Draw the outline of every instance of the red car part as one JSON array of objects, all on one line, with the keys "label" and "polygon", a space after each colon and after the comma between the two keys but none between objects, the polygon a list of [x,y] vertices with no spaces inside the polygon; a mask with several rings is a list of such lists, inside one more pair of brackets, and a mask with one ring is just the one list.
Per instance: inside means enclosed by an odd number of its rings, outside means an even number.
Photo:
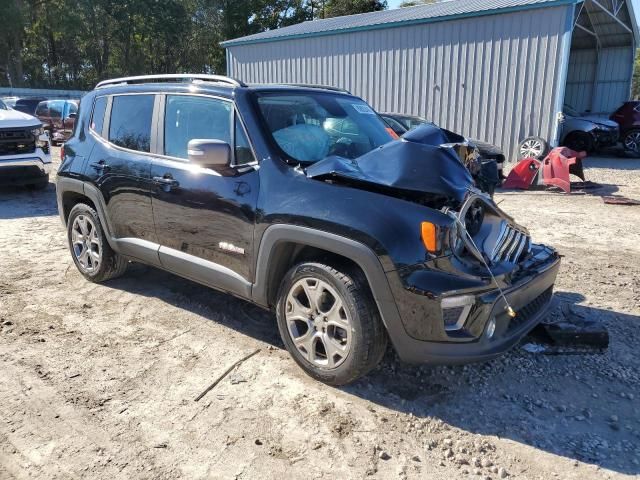
[{"label": "red car part", "polygon": [[587,152],[577,152],[565,147],[559,147],[553,149],[543,161],[543,184],[550,185],[558,187],[566,193],[570,193],[571,187],[570,174],[575,175],[585,181],[584,173],[581,160],[587,156]]},{"label": "red car part", "polygon": [[504,188],[529,189],[535,182],[538,175],[542,170],[542,182],[544,185],[555,186],[563,190],[564,192],[569,193],[571,187],[570,174],[575,175],[585,181],[584,173],[581,160],[587,156],[586,152],[576,152],[565,147],[559,147],[553,149],[543,161],[541,162],[532,158],[523,159],[512,169],[503,185]]},{"label": "red car part", "polygon": [[526,158],[517,163],[511,171],[503,184],[504,188],[522,189],[526,190],[530,188],[537,176],[542,164],[540,161],[532,158]]}]

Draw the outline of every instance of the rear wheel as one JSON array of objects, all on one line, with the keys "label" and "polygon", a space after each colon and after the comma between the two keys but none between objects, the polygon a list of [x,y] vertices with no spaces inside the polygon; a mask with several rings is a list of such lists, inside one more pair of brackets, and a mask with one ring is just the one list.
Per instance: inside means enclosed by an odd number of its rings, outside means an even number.
[{"label": "rear wheel", "polygon": [[540,137],[533,136],[525,139],[520,143],[518,150],[518,159],[521,160],[527,158],[533,158],[537,160],[543,159],[547,154],[549,149],[548,144],[544,139]]},{"label": "rear wheel", "polygon": [[624,149],[636,155],[640,155],[640,130],[632,130],[624,135],[623,140]]},{"label": "rear wheel", "polygon": [[572,132],[565,138],[564,145],[570,149],[579,152],[584,151],[589,152],[593,151],[594,147],[594,141],[591,135],[585,132],[575,131],[577,132]]},{"label": "rear wheel", "polygon": [[85,204],[77,204],[72,208],[67,222],[68,238],[69,245],[73,260],[80,273],[87,279],[93,282],[99,283],[122,275],[126,270],[128,263],[126,259],[112,250],[108,243],[100,223],[99,217],[93,208]]},{"label": "rear wheel", "polygon": [[387,346],[387,336],[375,303],[363,275],[357,270],[339,269],[320,263],[302,263],[292,268],[286,275],[279,292],[276,312],[279,330],[285,345],[295,361],[308,374],[319,381],[335,386],[347,384],[366,374],[380,362]]}]

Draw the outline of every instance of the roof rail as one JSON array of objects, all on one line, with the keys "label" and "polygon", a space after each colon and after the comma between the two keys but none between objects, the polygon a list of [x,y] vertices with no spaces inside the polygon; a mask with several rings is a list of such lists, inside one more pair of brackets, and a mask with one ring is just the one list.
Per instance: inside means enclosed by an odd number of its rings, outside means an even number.
[{"label": "roof rail", "polygon": [[348,90],[338,87],[331,86],[319,84],[292,83],[284,83],[280,85],[286,85],[302,87],[315,88],[322,89],[339,92],[348,94],[352,94]]},{"label": "roof rail", "polygon": [[159,74],[157,75],[149,75],[125,77],[106,80],[99,82],[95,88],[100,88],[111,85],[145,83],[150,83],[164,81],[173,81],[184,80],[222,83],[238,87],[247,86],[242,82],[232,78],[220,75],[196,74]]}]

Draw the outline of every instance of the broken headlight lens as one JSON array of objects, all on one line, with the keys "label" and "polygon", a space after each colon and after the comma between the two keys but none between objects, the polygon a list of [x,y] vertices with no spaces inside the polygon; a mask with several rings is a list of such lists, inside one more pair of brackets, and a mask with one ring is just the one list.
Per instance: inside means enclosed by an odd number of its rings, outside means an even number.
[{"label": "broken headlight lens", "polygon": [[463,254],[465,247],[465,243],[463,238],[464,232],[455,222],[450,231],[449,245],[451,250],[454,255],[459,256]]}]

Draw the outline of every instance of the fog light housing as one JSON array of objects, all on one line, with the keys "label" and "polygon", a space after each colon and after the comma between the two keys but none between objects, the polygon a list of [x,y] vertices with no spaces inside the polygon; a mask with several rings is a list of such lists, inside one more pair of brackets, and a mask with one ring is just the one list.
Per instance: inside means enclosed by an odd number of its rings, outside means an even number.
[{"label": "fog light housing", "polygon": [[496,328],[496,319],[495,317],[491,317],[489,321],[487,323],[485,330],[485,336],[489,339],[493,338]]},{"label": "fog light housing", "polygon": [[468,295],[464,296],[448,297],[443,298],[441,302],[442,314],[443,322],[445,331],[455,331],[459,330],[463,327],[472,307],[475,302],[475,297]]}]

